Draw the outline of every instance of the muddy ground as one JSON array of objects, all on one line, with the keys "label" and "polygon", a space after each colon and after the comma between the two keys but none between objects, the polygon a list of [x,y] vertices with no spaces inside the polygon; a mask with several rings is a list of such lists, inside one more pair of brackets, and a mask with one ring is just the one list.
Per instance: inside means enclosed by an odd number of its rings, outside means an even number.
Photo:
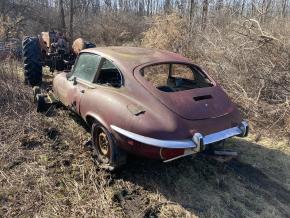
[{"label": "muddy ground", "polygon": [[47,114],[36,113],[32,100],[31,90],[19,83],[18,78],[1,79],[1,84],[0,130],[0,217],[73,217],[77,216],[118,217],[256,217],[290,217],[290,153],[289,142],[284,139],[277,140],[262,137],[257,143],[253,134],[247,139],[241,139],[235,138],[228,141],[226,147],[239,151],[239,157],[226,163],[222,163],[202,155],[185,158],[166,164],[146,159],[130,157],[127,165],[120,171],[111,173],[99,169],[92,156],[90,144],[90,135],[86,126],[76,115],[61,106],[56,107]]}]

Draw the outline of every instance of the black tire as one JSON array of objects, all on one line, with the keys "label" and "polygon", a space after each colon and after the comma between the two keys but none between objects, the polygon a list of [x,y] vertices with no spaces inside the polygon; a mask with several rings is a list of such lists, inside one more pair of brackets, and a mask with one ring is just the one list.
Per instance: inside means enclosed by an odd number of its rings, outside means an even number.
[{"label": "black tire", "polygon": [[[93,123],[91,131],[92,137],[93,153],[97,160],[101,168],[107,169],[111,171],[121,167],[122,166],[126,163],[127,156],[125,152],[117,146],[113,137],[108,130],[98,123],[94,122],[96,123]],[[107,147],[108,145],[108,153],[104,153],[101,144],[102,138],[105,136],[108,142]]]},{"label": "black tire", "polygon": [[40,113],[46,111],[46,104],[47,106],[45,99],[45,97],[43,95],[39,94],[36,95],[37,113],[38,112]]},{"label": "black tire", "polygon": [[42,80],[42,72],[41,55],[42,57],[39,41],[40,40],[36,37],[25,37],[22,42],[23,55],[24,69],[24,75],[25,83],[32,86],[38,86],[41,84]]}]

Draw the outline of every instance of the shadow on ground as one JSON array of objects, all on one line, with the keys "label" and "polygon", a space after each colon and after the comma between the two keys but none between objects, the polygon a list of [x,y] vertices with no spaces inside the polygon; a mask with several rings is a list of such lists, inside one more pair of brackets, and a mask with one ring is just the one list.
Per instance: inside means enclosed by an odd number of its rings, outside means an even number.
[{"label": "shadow on ground", "polygon": [[[238,138],[234,138],[227,142],[226,147],[239,151],[240,157],[224,163],[219,162],[204,155],[199,155],[195,157],[189,157],[181,159],[168,163],[161,163],[157,161],[135,157],[130,157],[126,166],[122,169],[112,174],[113,179],[116,184],[115,188],[116,194],[113,200],[115,206],[120,207],[128,217],[155,217],[159,215],[163,205],[173,204],[179,205],[192,214],[205,217],[290,217],[290,197],[289,182],[290,180],[288,170],[290,166],[289,156],[281,151],[274,149],[270,149],[261,144]],[[89,130],[83,121],[72,113],[69,114],[71,118],[88,132]],[[153,198],[145,195],[160,195],[164,204],[155,204],[149,203]],[[129,186],[121,185],[127,182]]]},{"label": "shadow on ground", "polygon": [[[136,158],[131,158],[126,168],[116,174],[116,178],[125,180],[141,186],[146,190],[163,195],[169,201],[180,205],[190,212],[196,215],[209,216],[244,217],[259,215],[266,216],[273,216],[290,217],[290,191],[283,184],[283,176],[286,180],[288,175],[284,175],[282,170],[275,172],[270,176],[257,167],[238,159],[232,160],[226,163],[221,163],[201,155],[194,158],[186,158],[166,164],[160,163],[155,161]],[[270,150],[261,145],[244,140],[238,139],[233,139],[226,145],[242,151],[242,155],[258,156],[271,153],[271,155],[279,160],[289,158],[286,154],[276,150]],[[265,161],[260,163],[266,168],[268,163]],[[135,201],[130,198],[131,203]]]}]

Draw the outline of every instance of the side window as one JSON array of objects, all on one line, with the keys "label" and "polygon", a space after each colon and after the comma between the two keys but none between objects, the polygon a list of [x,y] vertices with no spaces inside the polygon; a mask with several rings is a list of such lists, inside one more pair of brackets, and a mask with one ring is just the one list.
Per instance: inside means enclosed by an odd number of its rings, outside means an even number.
[{"label": "side window", "polygon": [[122,83],[122,77],[118,69],[111,61],[107,60],[105,60],[102,64],[99,75],[96,82],[98,84],[115,87],[121,87]]},{"label": "side window", "polygon": [[94,78],[98,68],[101,58],[100,56],[93,54],[88,53],[84,53],[79,56],[79,57],[73,72],[72,76],[74,76],[83,80],[87,81],[92,82]]}]

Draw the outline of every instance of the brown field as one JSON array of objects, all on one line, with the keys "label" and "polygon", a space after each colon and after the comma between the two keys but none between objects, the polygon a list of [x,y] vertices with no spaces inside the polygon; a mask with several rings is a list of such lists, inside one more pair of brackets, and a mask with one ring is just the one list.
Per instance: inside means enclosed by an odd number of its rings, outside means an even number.
[{"label": "brown field", "polygon": [[[239,157],[226,162],[218,161],[202,154],[177,160],[167,164],[131,156],[128,163],[122,170],[112,173],[100,169],[93,159],[90,142],[90,135],[86,126],[75,114],[59,105],[45,113],[37,113],[32,98],[32,88],[23,85],[22,63],[2,60],[21,56],[16,51],[0,54],[0,217],[213,217],[261,217],[266,218],[290,216],[290,0],[241,0],[237,1],[211,0],[78,0],[20,0],[0,0],[0,41],[3,45],[10,39],[20,40],[25,36],[36,36],[42,32],[54,29],[63,33],[72,41],[79,37],[94,43],[98,46],[121,45],[139,46],[163,49],[182,54],[207,71],[224,89],[241,110],[245,118],[249,121],[251,129],[249,137],[245,139],[234,138],[227,141],[226,147],[238,151]],[[51,76],[46,73],[45,77],[49,80]],[[49,82],[45,81],[45,86],[49,86]]]},{"label": "brown field", "polygon": [[290,153],[289,140],[263,137],[252,134],[246,139],[235,138],[227,142],[226,146],[239,152],[239,158],[223,163],[202,155],[186,158],[166,164],[154,161],[132,157],[124,168],[120,172],[110,173],[99,169],[92,157],[90,145],[90,136],[84,123],[71,112],[60,106],[56,107],[46,114],[36,113],[31,94],[31,89],[23,85],[18,75],[19,69],[15,63],[8,65],[2,63],[0,75],[0,117],[0,185],[0,217],[59,217],[68,216],[72,217],[81,216],[92,217],[205,217],[290,217]]}]

